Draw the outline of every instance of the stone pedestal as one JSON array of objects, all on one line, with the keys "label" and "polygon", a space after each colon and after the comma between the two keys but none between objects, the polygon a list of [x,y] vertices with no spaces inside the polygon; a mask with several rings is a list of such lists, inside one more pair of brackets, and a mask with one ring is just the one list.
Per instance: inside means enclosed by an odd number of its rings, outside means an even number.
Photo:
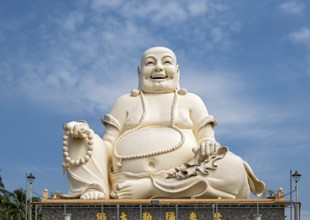
[{"label": "stone pedestal", "polygon": [[33,203],[37,206],[40,206],[42,213],[42,220],[56,220],[60,219],[69,220],[70,218],[75,220],[90,219],[104,220],[108,219],[137,220],[158,220],[198,220],[202,219],[215,220],[238,220],[243,219],[252,220],[285,219],[285,207],[289,206],[289,201],[262,199],[230,200],[200,200],[196,199],[180,200],[166,200],[100,200],[96,201],[74,200],[50,200],[40,203]]}]

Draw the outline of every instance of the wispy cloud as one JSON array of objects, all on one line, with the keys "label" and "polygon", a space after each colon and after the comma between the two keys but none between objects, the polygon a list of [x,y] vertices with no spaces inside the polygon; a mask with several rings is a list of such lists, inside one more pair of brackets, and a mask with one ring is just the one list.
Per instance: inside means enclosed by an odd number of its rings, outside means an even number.
[{"label": "wispy cloud", "polygon": [[209,11],[209,7],[207,1],[198,1],[192,2],[194,1],[189,1],[188,4],[188,10],[190,15],[193,16],[197,16],[207,13]]},{"label": "wispy cloud", "polygon": [[[52,73],[44,72],[38,72],[41,70],[51,68],[49,67],[44,67],[40,68],[28,65],[24,67],[25,74],[18,79],[18,86],[30,100],[41,103],[41,105],[50,106],[58,106],[58,111],[72,114],[81,113],[87,113],[104,112],[112,106],[115,98],[122,92],[129,92],[132,88],[129,84],[135,77],[130,77],[130,75],[123,75],[108,81],[102,80],[96,80],[96,77],[90,77],[91,74],[80,75],[67,66],[63,66],[55,69]],[[133,87],[136,83],[131,83]]]},{"label": "wispy cloud", "polygon": [[84,20],[84,15],[83,13],[78,11],[74,11],[74,12],[69,13],[63,22],[63,25],[66,30],[74,31],[78,25],[82,24]]},{"label": "wispy cloud", "polygon": [[304,44],[310,46],[310,29],[308,27],[304,27],[296,31],[289,34],[289,38],[293,41],[292,42],[299,44]]},{"label": "wispy cloud", "polygon": [[110,13],[112,12],[122,17],[126,17],[128,19],[144,19],[146,22],[151,21],[152,23],[156,23],[163,26],[168,24],[175,23],[183,21],[187,18],[187,14],[184,8],[182,3],[175,2],[153,1],[144,2],[142,5],[140,1],[117,1],[93,0],[91,3],[91,7],[95,12],[100,13]]},{"label": "wispy cloud", "polygon": [[236,74],[230,71],[211,71],[205,70],[204,73],[196,69],[198,67],[190,66],[182,75],[182,86],[195,93],[199,94],[205,102],[211,114],[214,114],[219,123],[220,128],[220,135],[224,136],[244,139],[261,140],[271,140],[283,136],[277,131],[273,131],[271,127],[280,126],[291,118],[293,116],[283,111],[284,112],[280,112],[273,106],[269,104],[259,102],[251,97],[247,95],[250,88],[250,84],[242,78],[240,74]]},{"label": "wispy cloud", "polygon": [[189,20],[198,16],[206,16],[211,17],[226,10],[228,8],[225,4],[219,3],[214,3],[210,1],[201,1],[201,0],[193,2],[182,1],[174,2],[167,2],[163,0],[155,1],[147,1],[141,4],[141,2],[136,0],[132,1],[128,1],[116,0],[112,1],[100,0],[91,0],[91,6],[92,10],[97,13],[110,13],[112,12],[119,15],[121,17],[125,17],[136,21],[138,20],[143,21],[147,23],[156,24],[160,26],[165,26],[173,24],[178,24],[187,25],[183,22]]},{"label": "wispy cloud", "polygon": [[91,6],[93,10],[114,9],[120,6],[124,1],[122,0],[92,0],[91,2]]},{"label": "wispy cloud", "polygon": [[306,75],[310,76],[310,28],[308,27],[304,27],[296,31],[292,32],[288,35],[288,37],[292,43],[299,45],[303,45],[307,49],[307,53],[305,57],[302,57],[305,59],[301,61],[301,64],[305,70],[304,69],[305,75]]},{"label": "wispy cloud", "polygon": [[283,3],[278,6],[279,9],[284,12],[290,14],[294,14],[296,15],[301,14],[303,13],[305,8],[304,4],[301,3],[296,1],[290,1]]},{"label": "wispy cloud", "polygon": [[[204,47],[210,49],[218,45],[219,48],[229,48],[230,42],[230,31],[236,31],[229,28],[236,25],[236,21],[210,24],[210,19],[216,21],[217,15],[228,9],[222,4],[216,4],[209,1],[199,1],[194,3],[155,1],[151,1],[147,4],[143,4],[139,1],[114,1],[94,0],[88,5],[84,5],[61,15],[50,15],[35,28],[39,43],[40,54],[25,45],[14,61],[6,62],[5,58],[0,64],[2,70],[1,75],[3,87],[7,91],[11,85],[11,92],[2,94],[6,96],[17,93],[24,96],[29,100],[41,103],[43,105],[57,105],[59,111],[84,112],[102,111],[112,105],[113,101],[119,94],[128,92],[137,85],[136,76],[136,69],[139,62],[140,55],[146,47],[161,45],[168,46],[169,39],[177,39],[190,47],[193,36],[198,42],[205,43]],[[188,25],[182,21],[193,19],[198,16],[202,17],[198,21],[207,24],[205,29],[200,29],[193,25],[196,30],[191,30],[191,20]],[[206,52],[201,48],[192,50],[186,57]],[[17,37],[29,40],[32,36],[26,35]],[[83,7],[91,7],[92,11],[83,10]],[[165,33],[161,32],[159,27],[165,28]],[[173,23],[179,25],[166,28]]]}]

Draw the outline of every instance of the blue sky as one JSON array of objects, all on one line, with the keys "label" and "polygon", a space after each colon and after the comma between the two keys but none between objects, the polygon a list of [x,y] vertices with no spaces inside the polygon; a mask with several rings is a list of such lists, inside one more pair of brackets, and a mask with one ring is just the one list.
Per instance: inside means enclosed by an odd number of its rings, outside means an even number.
[{"label": "blue sky", "polygon": [[137,87],[137,67],[143,50],[153,46],[167,46],[176,52],[181,69],[181,86],[201,97],[217,120],[216,135],[218,141],[243,158],[250,164],[258,177],[266,182],[268,188],[276,190],[281,186],[289,193],[289,171],[297,169],[302,175],[299,185],[303,219],[310,219],[310,174],[309,169],[310,115],[310,2],[277,0],[253,1],[229,0],[165,1],[86,0],[66,1],[29,0],[25,1],[1,1],[0,14],[0,127],[1,146],[0,161],[1,175],[7,189],[11,190],[25,186],[25,174],[31,172],[36,176],[34,191],[41,194],[46,187],[51,192],[68,190],[66,179],[62,172],[62,124],[73,120],[86,119],[97,134],[104,134],[100,119],[109,112],[117,97]]}]

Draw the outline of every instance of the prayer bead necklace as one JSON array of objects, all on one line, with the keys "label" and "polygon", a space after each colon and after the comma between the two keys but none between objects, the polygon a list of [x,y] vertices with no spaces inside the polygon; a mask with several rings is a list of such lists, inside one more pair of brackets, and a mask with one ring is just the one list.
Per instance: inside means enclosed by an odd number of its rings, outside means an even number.
[{"label": "prayer bead necklace", "polygon": [[147,108],[146,110],[147,104],[144,95],[142,91],[139,91],[139,92],[141,99],[143,111],[139,124],[135,127],[126,131],[122,134],[114,141],[113,145],[113,149],[115,157],[119,159],[119,162],[117,164],[118,168],[122,166],[122,161],[125,160],[133,159],[142,158],[159,155],[168,153],[174,151],[178,149],[183,145],[185,141],[185,137],[182,131],[176,126],[175,115],[177,100],[178,96],[178,92],[177,89],[174,93],[174,97],[172,105],[171,114],[171,128],[175,130],[179,133],[181,138],[180,139],[179,143],[172,147],[141,154],[125,155],[119,155],[117,151],[118,142],[126,136],[141,129],[147,113]]}]

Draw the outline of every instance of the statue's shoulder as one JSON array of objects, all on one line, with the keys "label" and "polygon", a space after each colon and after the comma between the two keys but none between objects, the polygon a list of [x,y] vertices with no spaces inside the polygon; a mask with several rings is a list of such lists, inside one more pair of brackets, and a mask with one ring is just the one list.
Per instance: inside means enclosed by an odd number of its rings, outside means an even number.
[{"label": "statue's shoulder", "polygon": [[133,93],[126,93],[128,94],[124,94],[119,97],[116,101],[116,104],[124,105],[125,104],[127,105],[131,103],[136,102],[137,99],[139,99],[139,96],[135,96],[131,94]]},{"label": "statue's shoulder", "polygon": [[182,105],[188,106],[189,109],[204,109],[205,107],[205,105],[201,98],[196,94],[188,92],[184,95],[180,95],[180,102],[184,104]]},{"label": "statue's shoulder", "polygon": [[200,98],[197,94],[189,92],[187,92],[185,96],[187,97],[194,98]]},{"label": "statue's shoulder", "polygon": [[181,95],[179,96],[183,98],[183,99],[190,100],[194,100],[201,101],[201,99],[197,94],[189,92],[185,93],[187,94]]}]

